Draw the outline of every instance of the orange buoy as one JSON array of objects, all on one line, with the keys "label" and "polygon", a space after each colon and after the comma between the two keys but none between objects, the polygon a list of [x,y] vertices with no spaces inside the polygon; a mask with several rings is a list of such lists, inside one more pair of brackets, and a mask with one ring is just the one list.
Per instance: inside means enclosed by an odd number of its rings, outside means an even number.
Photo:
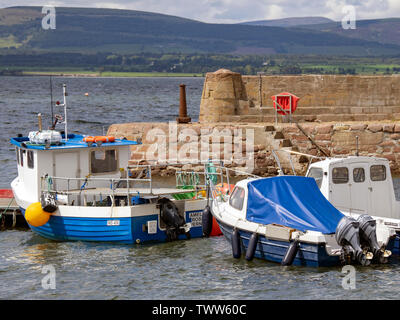
[{"label": "orange buoy", "polygon": [[115,142],[115,137],[111,136],[94,136],[96,137],[90,136],[88,136],[83,138],[83,141],[88,143],[106,142]]},{"label": "orange buoy", "polygon": [[234,190],[234,185],[232,184],[228,185],[227,183],[222,183],[224,184],[218,183],[220,184],[216,185],[216,190],[220,193],[224,195],[232,194],[230,193]]}]

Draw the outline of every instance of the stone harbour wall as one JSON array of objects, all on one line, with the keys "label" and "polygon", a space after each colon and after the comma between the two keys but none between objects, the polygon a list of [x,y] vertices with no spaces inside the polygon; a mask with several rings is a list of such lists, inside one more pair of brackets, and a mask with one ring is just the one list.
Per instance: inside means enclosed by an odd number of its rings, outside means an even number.
[{"label": "stone harbour wall", "polygon": [[[290,159],[286,150],[318,156],[342,157],[356,154],[356,136],[359,142],[359,155],[383,157],[389,160],[393,174],[400,175],[400,77],[396,75],[382,76],[316,75],[282,76],[243,76],[225,69],[206,74],[201,100],[199,122],[183,124],[169,123],[136,123],[114,124],[108,129],[108,134],[129,139],[142,141],[142,145],[132,146],[131,164],[141,164],[152,163],[156,161],[166,163],[154,174],[173,175],[175,168],[171,163],[197,160],[200,164],[194,167],[197,171],[202,169],[201,161],[205,162],[208,158],[224,160],[228,166],[263,176],[272,176],[278,173],[277,161],[279,161],[285,173],[290,172],[293,165],[297,174],[304,175],[310,159],[303,155],[293,154]],[[276,122],[271,96],[284,92],[289,92],[301,98],[291,123],[279,116]]]},{"label": "stone harbour wall", "polygon": [[400,75],[376,76],[342,75],[305,75],[283,76],[243,76],[225,69],[221,69],[213,73],[207,73],[205,79],[200,107],[200,114],[199,121],[203,123],[212,122],[273,122],[275,118],[272,100],[271,96],[286,92],[292,93],[300,98],[297,109],[292,117],[296,121],[324,122],[333,121],[359,121],[400,120]]},{"label": "stone harbour wall", "polygon": [[[359,140],[359,155],[383,157],[389,160],[393,175],[400,175],[400,123],[387,122],[350,122],[302,123],[301,126],[306,135],[294,124],[240,124],[218,123],[201,124],[197,123],[176,125],[175,134],[168,123],[138,123],[116,124],[110,126],[107,134],[134,140],[140,139],[143,144],[131,147],[131,164],[145,164],[164,159],[161,153],[166,150],[165,160],[170,163],[184,162],[185,158],[199,160],[199,166],[194,166],[194,170],[202,170],[201,155],[205,150],[202,146],[202,141],[206,143],[208,152],[206,158],[221,159],[228,162],[227,166],[245,171],[249,169],[255,174],[262,176],[272,176],[278,174],[278,166],[272,151],[276,153],[285,173],[292,173],[288,153],[281,150],[288,150],[323,157],[324,153],[330,156],[341,157],[356,154],[356,135]],[[304,175],[308,165],[309,158],[300,155],[292,154],[291,159],[297,174]],[[167,175],[174,175],[174,168],[166,164],[155,171],[154,174]],[[224,142],[225,137],[229,137],[228,141],[232,141],[232,152],[233,158],[227,159],[223,149],[228,145]],[[253,148],[246,150],[246,139],[253,142]],[[235,147],[239,150],[240,156],[235,158]],[[222,139],[214,139],[218,133]],[[241,136],[234,135],[241,131]]]}]

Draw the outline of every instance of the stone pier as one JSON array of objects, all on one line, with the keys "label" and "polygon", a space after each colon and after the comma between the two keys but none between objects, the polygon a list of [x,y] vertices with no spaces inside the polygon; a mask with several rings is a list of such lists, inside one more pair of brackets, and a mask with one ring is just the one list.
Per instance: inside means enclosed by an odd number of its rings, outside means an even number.
[{"label": "stone pier", "polygon": [[[179,151],[184,148],[201,155],[200,145],[205,132],[209,134],[210,144],[210,154],[223,159],[225,155],[212,153],[213,145],[222,143],[218,141],[212,141],[213,132],[226,132],[227,136],[242,131],[242,144],[246,141],[247,132],[254,132],[253,150],[244,156],[254,159],[253,173],[263,176],[277,175],[277,164],[271,151],[276,150],[285,172],[292,171],[287,153],[278,150],[290,150],[318,156],[341,156],[356,155],[356,136],[359,136],[359,155],[383,157],[389,160],[393,174],[400,174],[400,88],[400,76],[364,76],[312,75],[288,76],[243,76],[225,69],[206,74],[201,101],[199,123],[176,124],[178,140],[170,140],[169,123],[136,123],[114,124],[108,129],[108,134],[129,139],[142,139],[142,145],[132,147],[131,163],[145,163],[156,159],[159,155],[157,149]],[[279,116],[276,122],[271,96],[283,92],[290,92],[301,98],[291,123]],[[304,174],[309,160],[303,156],[291,155],[296,174]],[[173,174],[166,164],[158,173],[164,175]],[[173,152],[167,152],[167,161],[173,162],[177,160]],[[230,166],[242,168],[247,164],[234,161]],[[155,137],[164,135],[168,137],[155,145]],[[187,149],[187,142],[193,143],[191,147]],[[232,145],[239,143],[232,138]],[[192,148],[199,148],[196,152]],[[188,142],[187,136],[191,137]]]}]

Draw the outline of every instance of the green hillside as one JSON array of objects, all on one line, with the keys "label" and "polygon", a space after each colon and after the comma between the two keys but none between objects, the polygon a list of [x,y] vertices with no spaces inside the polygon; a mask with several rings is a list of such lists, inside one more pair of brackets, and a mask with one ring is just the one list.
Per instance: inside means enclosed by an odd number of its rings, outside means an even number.
[{"label": "green hillside", "polygon": [[322,23],[324,24],[303,25],[299,28],[305,28],[330,34],[335,34],[354,39],[358,39],[386,44],[400,45],[400,18],[388,18],[386,19],[362,20],[356,21],[356,29],[342,29],[342,22]]},{"label": "green hillside", "polygon": [[172,16],[139,11],[89,8],[56,8],[56,30],[42,30],[41,25],[41,7],[14,7],[0,10],[0,53],[8,53],[42,52],[99,53],[104,52],[126,54],[147,52],[152,53],[219,53],[242,54],[336,54],[365,56],[370,55],[396,54],[400,52],[400,47],[396,45],[361,39],[350,38],[346,35],[332,33],[325,30],[256,26],[237,24],[211,24]]}]

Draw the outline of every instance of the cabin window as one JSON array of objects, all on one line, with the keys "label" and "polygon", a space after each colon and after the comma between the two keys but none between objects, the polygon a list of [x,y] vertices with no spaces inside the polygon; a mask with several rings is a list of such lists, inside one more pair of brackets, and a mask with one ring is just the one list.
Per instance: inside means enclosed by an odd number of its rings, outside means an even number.
[{"label": "cabin window", "polygon": [[334,184],[339,184],[348,183],[349,177],[348,172],[348,168],[346,167],[337,167],[332,169],[332,180]]},{"label": "cabin window", "polygon": [[15,148],[16,152],[17,164],[19,165],[20,164],[19,153],[19,149],[17,148]]},{"label": "cabin window", "polygon": [[365,172],[364,168],[354,168],[353,171],[353,181],[357,183],[360,183],[365,181]]},{"label": "cabin window", "polygon": [[96,151],[91,151],[91,173],[107,173],[114,172],[116,171],[118,167],[116,150],[94,150]]},{"label": "cabin window", "polygon": [[383,165],[372,165],[370,168],[370,176],[372,181],[384,181],[386,178],[386,167]]},{"label": "cabin window", "polygon": [[28,168],[33,169],[34,167],[34,155],[33,151],[29,150],[27,152],[27,164]]},{"label": "cabin window", "polygon": [[321,186],[323,178],[323,170],[320,168],[311,168],[309,171],[307,176],[315,179],[316,182],[318,186],[318,188],[321,188]]},{"label": "cabin window", "polygon": [[20,150],[19,155],[20,153],[20,164],[22,168],[24,164],[24,158],[23,153],[24,155],[24,150],[22,149],[18,149]]},{"label": "cabin window", "polygon": [[243,206],[245,193],[244,189],[239,187],[235,187],[234,191],[233,191],[229,201],[230,206],[238,210],[242,210]]}]

